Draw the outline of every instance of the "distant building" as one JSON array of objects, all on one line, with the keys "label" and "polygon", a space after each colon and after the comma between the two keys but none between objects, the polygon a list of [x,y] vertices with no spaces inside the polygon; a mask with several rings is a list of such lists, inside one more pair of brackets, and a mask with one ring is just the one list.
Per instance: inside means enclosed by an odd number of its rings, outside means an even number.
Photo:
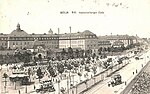
[{"label": "distant building", "polygon": [[112,46],[111,42],[108,40],[102,39],[104,38],[99,37],[97,43],[97,49],[102,48],[107,48]]},{"label": "distant building", "polygon": [[99,36],[99,39],[101,39],[105,40],[110,41],[110,42],[112,46],[114,42],[119,41],[123,43],[126,48],[128,45],[134,44],[134,42],[136,42],[133,38],[132,36],[126,35],[107,35],[105,36]]},{"label": "distant building", "polygon": [[57,34],[53,34],[52,30],[49,31],[50,34],[45,34],[47,33],[41,34],[33,34],[35,33],[29,34],[27,33],[23,30],[21,30],[20,25],[21,24],[18,24],[16,30],[14,30],[9,34],[2,34],[1,32],[0,37],[0,46],[6,48],[13,49],[17,49],[15,48],[21,49],[25,48],[30,49],[34,47],[35,40],[38,40],[39,43],[44,45],[45,47],[53,49],[58,49],[59,47],[59,36]]},{"label": "distant building", "polygon": [[112,46],[117,48],[120,47],[124,47],[124,43],[121,41],[115,41],[112,45]]},{"label": "distant building", "polygon": [[61,48],[59,49],[71,47],[72,48],[77,48],[85,50],[92,50],[92,53],[97,53],[97,51],[100,47],[105,48],[111,47],[116,41],[119,41],[124,44],[124,47],[126,47],[129,45],[137,43],[138,41],[142,42],[142,41],[138,36],[120,35],[113,35],[101,36],[97,37],[96,34],[95,34],[88,30],[86,30],[82,32],[73,33],[57,34],[53,34],[53,31],[50,29],[48,32],[48,34],[44,33],[45,34],[33,34],[35,33],[29,34],[20,28],[20,24],[17,24],[17,28],[14,30],[9,34],[5,34],[1,33],[0,36],[0,49],[21,49],[25,48],[30,49],[35,49],[38,47],[40,47],[52,49],[56,49]]}]

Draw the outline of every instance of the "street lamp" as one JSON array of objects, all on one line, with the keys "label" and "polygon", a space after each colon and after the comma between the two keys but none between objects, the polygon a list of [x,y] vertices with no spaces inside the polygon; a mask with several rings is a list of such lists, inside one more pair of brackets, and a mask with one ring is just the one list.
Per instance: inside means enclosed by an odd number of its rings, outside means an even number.
[{"label": "street lamp", "polygon": [[3,79],[4,77],[5,79],[4,83],[5,81],[5,87],[4,85],[5,91],[6,94],[6,89],[7,83],[6,78],[7,80],[8,76],[5,72],[3,75]]},{"label": "street lamp", "polygon": [[101,75],[101,79],[103,82],[104,78],[104,73],[102,73]]},{"label": "street lamp", "polygon": [[15,91],[17,87],[17,85],[16,84],[19,79],[18,76],[17,76],[14,82],[15,84]]},{"label": "street lamp", "polygon": [[60,94],[60,80],[58,80],[58,94]]},{"label": "street lamp", "polygon": [[88,89],[87,80],[85,81],[86,87],[86,89]]},{"label": "street lamp", "polygon": [[68,75],[67,78],[67,93],[69,94],[69,84]]},{"label": "street lamp", "polygon": [[27,93],[27,85],[26,83],[25,93]]},{"label": "street lamp", "polygon": [[97,78],[93,77],[94,81],[94,85],[96,83],[95,80]]}]

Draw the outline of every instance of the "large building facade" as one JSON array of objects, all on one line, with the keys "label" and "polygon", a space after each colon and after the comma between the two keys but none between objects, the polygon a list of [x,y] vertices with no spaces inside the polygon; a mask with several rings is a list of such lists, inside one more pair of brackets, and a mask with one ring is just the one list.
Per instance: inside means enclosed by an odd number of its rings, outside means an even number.
[{"label": "large building facade", "polygon": [[41,44],[45,45],[45,47],[53,49],[58,49],[59,47],[59,36],[56,34],[45,34],[47,33],[41,34],[33,34],[35,33],[29,34],[27,33],[23,30],[21,30],[20,25],[21,24],[18,24],[16,30],[14,30],[9,34],[2,34],[1,32],[0,37],[0,46],[3,48],[14,49],[18,49],[16,48],[21,49],[25,48],[32,49],[34,46],[35,42],[37,42],[37,41]]},{"label": "large building facade", "polygon": [[88,30],[83,31],[85,32],[70,33],[60,34],[59,37],[59,48],[69,48],[67,47],[76,48],[80,48],[85,50],[92,49],[96,49],[97,45],[97,39],[98,39],[96,35],[97,34],[95,34]]},{"label": "large building facade", "polygon": [[82,32],[73,33],[57,34],[53,34],[53,31],[50,29],[48,34],[44,33],[45,34],[33,34],[35,33],[29,34],[20,28],[20,24],[18,24],[16,29],[14,30],[9,34],[5,34],[1,33],[0,36],[0,46],[1,48],[14,49],[22,49],[24,48],[31,49],[35,47],[35,45],[42,45],[46,48],[54,49],[65,48],[71,47],[72,48],[77,48],[85,50],[92,50],[95,54],[100,47],[105,48],[111,47],[116,41],[121,41],[124,45],[126,47],[129,45],[136,43],[137,41],[135,37],[127,35],[117,35],[103,36],[97,37],[96,34],[95,34],[88,30],[86,30]]},{"label": "large building facade", "polygon": [[99,41],[103,40],[108,41],[110,41],[111,45],[111,46],[117,41],[119,41],[123,43],[126,48],[127,46],[135,43],[138,41],[134,41],[136,40],[131,36],[127,35],[107,35],[105,36],[99,36]]}]

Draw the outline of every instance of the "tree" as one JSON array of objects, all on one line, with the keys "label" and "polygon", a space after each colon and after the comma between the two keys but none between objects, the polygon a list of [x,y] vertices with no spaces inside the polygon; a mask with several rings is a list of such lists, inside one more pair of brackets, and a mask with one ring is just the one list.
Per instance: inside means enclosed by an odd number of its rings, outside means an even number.
[{"label": "tree", "polygon": [[75,52],[77,58],[79,58],[79,50],[77,48]]},{"label": "tree", "polygon": [[24,56],[24,61],[22,62],[26,63],[29,63],[30,62],[32,58],[32,54],[29,50],[25,50],[22,54],[23,58]]},{"label": "tree", "polygon": [[110,46],[109,48],[108,46],[107,51],[110,52],[111,50]]},{"label": "tree", "polygon": [[82,60],[81,63],[81,65],[85,65],[84,60]]},{"label": "tree", "polygon": [[61,59],[59,55],[55,57],[58,59],[56,60],[61,61]]},{"label": "tree", "polygon": [[81,80],[82,73],[80,72],[78,74],[80,82]]},{"label": "tree", "polygon": [[92,68],[94,75],[95,75],[97,71],[96,72],[97,67],[95,66],[92,67]]},{"label": "tree", "polygon": [[64,61],[64,57],[66,54],[66,50],[63,48],[61,52],[61,56]]},{"label": "tree", "polygon": [[49,47],[46,51],[47,55],[47,57],[50,57],[51,59],[51,57],[53,53],[53,52]]},{"label": "tree", "polygon": [[90,48],[89,50],[85,50],[87,51],[85,52],[88,58],[89,57],[90,57],[92,53],[92,50]]},{"label": "tree", "polygon": [[49,73],[51,76],[52,77],[56,77],[57,75],[55,70],[50,64],[47,69]]},{"label": "tree", "polygon": [[98,54],[100,55],[102,51],[103,48],[101,46],[98,50]]},{"label": "tree", "polygon": [[32,54],[30,50],[19,50],[21,51],[17,50],[19,51],[15,51],[14,58],[15,56],[16,62],[20,62],[29,63],[32,59]]},{"label": "tree", "polygon": [[[60,74],[62,75],[62,74],[64,71],[64,65],[62,63],[58,63],[57,65],[57,69]],[[60,76],[60,77],[61,77],[62,76]]]},{"label": "tree", "polygon": [[42,55],[40,53],[38,56],[39,61],[41,62],[42,60]]},{"label": "tree", "polygon": [[70,46],[68,49],[68,55],[69,59],[73,58],[73,50]]},{"label": "tree", "polygon": [[37,75],[40,83],[40,79],[43,78],[43,74],[40,67],[37,69]]},{"label": "tree", "polygon": [[85,67],[85,71],[90,72],[90,70],[89,66],[86,65]]},{"label": "tree", "polygon": [[96,56],[96,54],[94,52],[92,58],[94,59]]},{"label": "tree", "polygon": [[4,50],[6,49],[2,46],[0,46],[0,50]]},{"label": "tree", "polygon": [[75,72],[77,72],[77,68],[80,66],[79,62],[75,61],[77,62],[74,62]]},{"label": "tree", "polygon": [[62,74],[64,71],[64,65],[62,63],[58,63],[57,66],[58,72]]},{"label": "tree", "polygon": [[16,51],[14,54],[14,57],[16,62],[20,62],[23,58],[22,59],[22,55],[20,51]]},{"label": "tree", "polygon": [[79,67],[79,62],[75,61],[77,62],[74,62],[74,67]]},{"label": "tree", "polygon": [[79,52],[79,56],[80,58],[84,58],[84,50],[80,50]]},{"label": "tree", "polygon": [[73,67],[70,63],[69,65],[68,63],[67,68],[69,70],[73,69]]},{"label": "tree", "polygon": [[105,47],[104,46],[103,51],[107,51],[107,48]]},{"label": "tree", "polygon": [[90,62],[91,58],[89,56],[86,61],[86,64],[90,64]]}]

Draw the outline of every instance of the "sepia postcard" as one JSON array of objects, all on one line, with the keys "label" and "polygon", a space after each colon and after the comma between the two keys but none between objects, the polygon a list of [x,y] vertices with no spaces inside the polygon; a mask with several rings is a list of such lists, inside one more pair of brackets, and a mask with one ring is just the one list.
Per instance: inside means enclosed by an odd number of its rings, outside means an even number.
[{"label": "sepia postcard", "polygon": [[0,94],[150,94],[150,36],[150,0],[1,0],[0,3]]}]

